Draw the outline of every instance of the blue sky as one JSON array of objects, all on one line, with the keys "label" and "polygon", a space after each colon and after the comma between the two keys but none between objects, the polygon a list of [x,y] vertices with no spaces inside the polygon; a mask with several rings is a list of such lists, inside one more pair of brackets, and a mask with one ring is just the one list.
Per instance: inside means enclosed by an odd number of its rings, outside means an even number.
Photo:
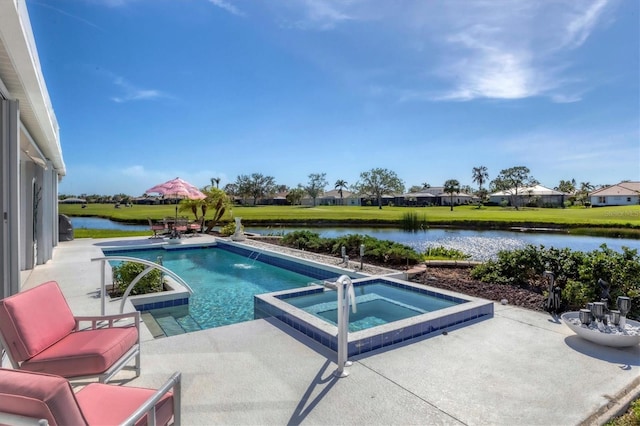
[{"label": "blue sky", "polygon": [[309,173],[325,173],[331,190],[339,178],[355,184],[360,173],[379,166],[395,171],[408,187],[426,182],[439,187],[449,178],[472,186],[472,167],[486,166],[491,180],[506,168],[525,165],[542,185],[554,188],[561,179],[609,185],[624,180],[640,180],[640,2],[632,0],[497,0],[487,1],[279,0],[267,1],[203,0],[26,0],[42,68],[58,121],[67,175],[60,183],[61,194],[142,194],[147,188],[178,176],[202,188],[217,176],[223,186],[242,174],[261,173],[291,187],[307,183]]}]

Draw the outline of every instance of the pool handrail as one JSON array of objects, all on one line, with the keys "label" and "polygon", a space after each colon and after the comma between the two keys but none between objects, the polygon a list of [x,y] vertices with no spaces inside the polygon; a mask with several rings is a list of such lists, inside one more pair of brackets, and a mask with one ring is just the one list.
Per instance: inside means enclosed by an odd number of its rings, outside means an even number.
[{"label": "pool handrail", "polygon": [[123,313],[124,307],[126,300],[134,286],[148,273],[153,269],[157,269],[170,276],[186,289],[191,296],[193,294],[193,290],[179,275],[163,266],[153,261],[127,256],[103,256],[105,257],[92,258],[91,261],[101,261],[101,267],[102,271],[101,278],[101,289],[100,293],[101,299],[101,314],[105,316],[106,304],[106,261],[125,261],[143,264],[149,266],[135,277],[124,292],[120,306],[120,313]]},{"label": "pool handrail", "polygon": [[337,292],[337,325],[338,329],[337,344],[337,362],[338,366],[333,375],[339,378],[347,377],[350,373],[344,369],[352,364],[348,359],[349,307],[351,306],[355,314],[357,312],[356,303],[356,298],[352,280],[348,275],[342,275],[334,281],[324,281],[323,285]]}]

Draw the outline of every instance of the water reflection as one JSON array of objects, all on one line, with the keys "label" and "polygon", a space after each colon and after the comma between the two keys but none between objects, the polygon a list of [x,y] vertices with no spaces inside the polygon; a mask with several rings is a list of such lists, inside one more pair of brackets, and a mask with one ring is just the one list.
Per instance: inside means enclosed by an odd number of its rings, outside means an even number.
[{"label": "water reflection", "polygon": [[[350,234],[366,234],[379,239],[389,240],[408,245],[419,251],[424,251],[431,247],[442,246],[446,248],[459,250],[471,256],[472,259],[482,261],[495,258],[499,250],[510,250],[522,248],[529,244],[537,246],[542,245],[546,247],[567,248],[579,251],[590,251],[598,249],[600,245],[605,244],[610,248],[617,251],[621,251],[623,246],[640,250],[640,240],[567,235],[566,234],[514,232],[491,230],[429,229],[425,231],[409,232],[397,229],[383,228],[324,228],[278,227],[245,227],[245,232],[278,235],[297,230],[308,229],[319,233],[325,237],[335,237]],[[84,217],[71,217],[73,228],[137,230],[149,230],[148,225],[132,225],[114,222],[107,219]]]},{"label": "water reflection", "polygon": [[71,222],[74,229],[99,229],[122,230],[134,231],[149,230],[149,226],[147,225],[128,224],[119,222],[115,222],[107,219],[92,217],[71,217]]},{"label": "water reflection", "polygon": [[567,248],[579,251],[589,251],[596,250],[603,244],[616,251],[621,251],[623,246],[640,250],[640,240],[566,235],[568,234],[516,232],[493,230],[430,229],[425,231],[409,232],[396,229],[382,228],[307,228],[289,227],[285,228],[263,227],[246,227],[244,231],[262,234],[280,234],[302,229],[309,229],[325,237],[336,237],[349,234],[366,234],[376,238],[394,241],[410,246],[419,251],[424,251],[431,247],[442,246],[449,249],[456,249],[471,256],[472,260],[482,261],[495,258],[499,250],[510,250],[522,248],[529,244],[537,246],[542,245],[546,247]]}]

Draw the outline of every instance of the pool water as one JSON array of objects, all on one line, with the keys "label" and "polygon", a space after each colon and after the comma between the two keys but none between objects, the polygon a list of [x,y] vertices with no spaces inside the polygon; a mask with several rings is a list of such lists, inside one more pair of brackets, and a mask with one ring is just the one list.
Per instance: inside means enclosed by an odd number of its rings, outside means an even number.
[{"label": "pool water", "polygon": [[[402,281],[391,276],[381,277],[366,277],[353,280],[357,304],[357,313],[349,313],[348,356],[358,355],[408,342],[418,338],[425,338],[493,317],[493,302],[444,290]],[[337,305],[337,295],[335,291],[328,291],[325,286],[317,285],[255,296],[256,317],[272,317],[333,351],[338,351]]]},{"label": "pool water", "polygon": [[173,271],[188,283],[194,291],[189,300],[188,310],[183,307],[153,310],[149,311],[168,336],[186,332],[217,327],[247,321],[254,319],[254,295],[303,287],[316,278],[264,263],[254,257],[253,259],[220,248],[208,247],[173,250],[156,249],[148,250],[108,251],[105,255],[125,255],[155,261],[161,256],[163,266]]},{"label": "pool water", "polygon": [[[349,312],[349,331],[354,332],[427,313],[459,304],[459,302],[418,293],[383,283],[355,286],[357,313]],[[335,291],[326,291],[321,293],[317,293],[294,297],[286,299],[288,303],[331,323],[337,326],[337,296]]]}]

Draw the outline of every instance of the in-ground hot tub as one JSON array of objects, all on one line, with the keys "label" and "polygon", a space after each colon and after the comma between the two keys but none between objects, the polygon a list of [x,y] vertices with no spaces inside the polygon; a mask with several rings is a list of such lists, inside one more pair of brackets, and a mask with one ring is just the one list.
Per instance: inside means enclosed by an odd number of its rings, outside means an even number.
[{"label": "in-ground hot tub", "polygon": [[[357,305],[357,313],[350,313],[348,348],[348,355],[353,356],[414,339],[476,322],[493,316],[493,303],[489,301],[429,287],[412,284],[390,278],[363,278],[353,282]],[[337,293],[318,284],[307,288],[290,290],[254,296],[254,318],[274,317],[337,352]]]}]

